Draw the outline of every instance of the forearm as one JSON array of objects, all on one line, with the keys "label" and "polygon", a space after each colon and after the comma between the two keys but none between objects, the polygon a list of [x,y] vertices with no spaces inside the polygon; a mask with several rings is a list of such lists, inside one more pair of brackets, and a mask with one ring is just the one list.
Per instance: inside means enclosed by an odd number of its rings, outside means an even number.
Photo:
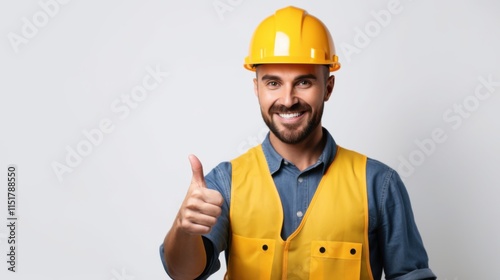
[{"label": "forearm", "polygon": [[174,225],[167,234],[164,240],[164,253],[168,271],[171,277],[175,279],[195,279],[204,271],[206,264],[206,253],[201,235],[197,235],[189,234],[184,232]]}]

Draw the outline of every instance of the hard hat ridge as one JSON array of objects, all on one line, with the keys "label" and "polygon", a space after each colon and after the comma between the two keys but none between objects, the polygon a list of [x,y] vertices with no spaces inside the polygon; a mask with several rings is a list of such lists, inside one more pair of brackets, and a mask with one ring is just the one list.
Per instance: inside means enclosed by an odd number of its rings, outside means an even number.
[{"label": "hard hat ridge", "polygon": [[254,65],[263,64],[319,64],[328,65],[330,72],[338,70],[340,67],[331,35],[326,26],[317,18],[309,14],[304,10],[293,6],[289,6],[278,10],[272,15],[264,19],[255,30],[251,40],[249,54],[245,59],[244,67],[249,70],[255,71]]}]

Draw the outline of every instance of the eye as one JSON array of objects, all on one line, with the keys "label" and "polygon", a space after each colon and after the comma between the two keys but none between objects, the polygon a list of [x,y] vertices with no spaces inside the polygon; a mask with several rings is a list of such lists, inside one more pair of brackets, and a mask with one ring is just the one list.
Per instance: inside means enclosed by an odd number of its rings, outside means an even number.
[{"label": "eye", "polygon": [[279,83],[276,81],[268,81],[266,84],[267,87],[271,88],[275,88],[279,87]]},{"label": "eye", "polygon": [[296,87],[297,86],[301,88],[307,88],[311,86],[312,84],[312,82],[308,80],[300,80],[296,83]]}]

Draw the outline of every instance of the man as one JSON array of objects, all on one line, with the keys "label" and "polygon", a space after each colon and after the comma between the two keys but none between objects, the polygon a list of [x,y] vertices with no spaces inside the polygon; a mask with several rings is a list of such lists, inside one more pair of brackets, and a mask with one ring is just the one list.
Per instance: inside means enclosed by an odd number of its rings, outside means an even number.
[{"label": "man", "polygon": [[324,103],[330,98],[334,85],[334,76],[329,73],[340,68],[329,31],[319,19],[296,7],[285,7],[264,20],[255,31],[244,67],[255,72],[254,87],[263,118],[270,131],[263,143],[230,162],[222,162],[204,177],[201,162],[193,155],[189,156],[193,177],[186,196],[172,226],[160,248],[161,257],[167,273],[174,279],[205,279],[220,268],[219,255],[224,250],[228,264],[225,279],[380,279],[383,270],[387,279],[436,279],[428,265],[428,258],[414,220],[407,192],[397,173],[382,163],[336,145],[331,135],[321,124]]}]

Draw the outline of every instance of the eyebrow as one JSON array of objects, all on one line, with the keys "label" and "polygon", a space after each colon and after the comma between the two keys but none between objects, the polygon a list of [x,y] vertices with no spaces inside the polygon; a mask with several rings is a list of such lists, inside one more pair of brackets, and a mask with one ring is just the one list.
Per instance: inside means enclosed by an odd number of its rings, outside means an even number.
[{"label": "eyebrow", "polygon": [[[294,78],[294,81],[305,79],[310,79],[317,80],[317,79],[316,75],[312,74],[303,74],[305,75],[300,75]],[[279,76],[266,74],[262,76],[261,80],[277,80],[281,81],[282,80]]]}]

